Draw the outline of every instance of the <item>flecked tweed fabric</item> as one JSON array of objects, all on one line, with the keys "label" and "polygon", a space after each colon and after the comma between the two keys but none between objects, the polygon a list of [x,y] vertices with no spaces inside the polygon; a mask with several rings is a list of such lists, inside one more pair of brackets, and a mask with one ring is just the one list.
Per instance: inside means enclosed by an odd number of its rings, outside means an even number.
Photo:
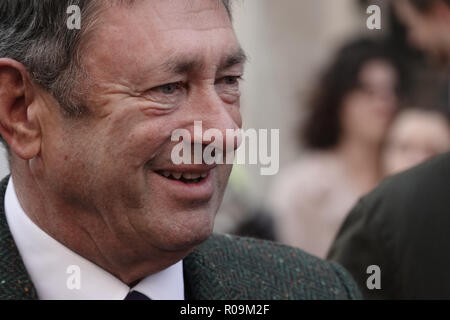
[{"label": "flecked tweed fabric", "polygon": [[4,198],[7,186],[8,178],[5,178],[0,184],[0,300],[12,299],[16,300],[27,299],[37,299],[36,291],[27,273],[21,258],[8,227],[4,210]]},{"label": "flecked tweed fabric", "polygon": [[336,264],[323,261],[300,250],[271,242],[225,235],[223,236],[215,235],[194,250],[184,261],[186,292],[186,299],[201,300],[217,299],[222,300],[248,299],[259,300],[311,300],[360,299],[361,295],[353,280],[343,268]]},{"label": "flecked tweed fabric", "polygon": [[[360,294],[355,284],[346,271],[336,264],[325,262],[296,249],[270,242],[229,236],[215,235],[194,250],[189,256],[184,259],[184,272],[186,295],[187,300],[246,299],[356,299],[360,298]],[[4,199],[8,178],[0,182],[0,300],[9,299],[37,299],[37,293],[28,275],[7,224],[4,209]]]}]

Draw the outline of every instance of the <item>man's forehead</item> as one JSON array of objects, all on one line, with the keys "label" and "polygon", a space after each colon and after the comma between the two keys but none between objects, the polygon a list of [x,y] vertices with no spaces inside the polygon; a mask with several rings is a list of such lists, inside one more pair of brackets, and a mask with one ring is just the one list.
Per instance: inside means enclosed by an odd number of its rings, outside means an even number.
[{"label": "man's forehead", "polygon": [[195,29],[231,28],[231,22],[228,13],[221,0],[138,0],[127,6],[121,5],[111,6],[104,10],[101,19],[105,27],[118,26],[127,24],[131,26],[144,21],[147,26],[152,26],[155,31],[159,30],[172,30],[188,28]]},{"label": "man's forehead", "polygon": [[126,6],[122,7],[115,13],[115,7],[109,8],[101,18],[100,27],[94,31],[94,35],[91,39],[85,59],[88,63],[88,68],[93,67],[98,70],[106,69],[113,64],[122,62],[123,66],[115,66],[116,72],[120,73],[126,69],[131,72],[142,73],[159,70],[164,71],[192,67],[195,63],[198,68],[200,63],[214,63],[219,68],[230,64],[243,62],[245,57],[236,38],[227,12],[219,0],[196,0],[192,1],[180,0],[148,0],[136,2],[132,7]]},{"label": "man's forehead", "polygon": [[[167,22],[171,23],[174,27],[181,26],[189,20],[190,23],[198,21],[199,22],[203,22],[204,18],[212,14],[220,16],[222,22],[226,22],[224,26],[228,26],[229,18],[228,13],[221,0],[157,0],[157,2],[153,8],[156,15],[162,18],[166,19],[168,18]],[[216,23],[220,20],[217,20]]]}]

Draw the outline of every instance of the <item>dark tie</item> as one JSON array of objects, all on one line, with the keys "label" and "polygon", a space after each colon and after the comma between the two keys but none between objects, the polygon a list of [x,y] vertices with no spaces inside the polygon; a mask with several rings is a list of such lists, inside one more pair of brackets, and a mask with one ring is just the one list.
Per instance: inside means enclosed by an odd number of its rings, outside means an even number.
[{"label": "dark tie", "polygon": [[150,298],[143,294],[137,291],[130,291],[127,295],[124,300],[151,300]]}]

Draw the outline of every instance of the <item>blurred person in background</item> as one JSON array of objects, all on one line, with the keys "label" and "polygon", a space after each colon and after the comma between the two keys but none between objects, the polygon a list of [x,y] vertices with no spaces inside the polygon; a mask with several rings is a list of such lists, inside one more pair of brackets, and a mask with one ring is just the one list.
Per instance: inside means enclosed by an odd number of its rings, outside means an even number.
[{"label": "blurred person in background", "polygon": [[417,165],[439,154],[445,153],[450,150],[450,134],[448,118],[444,113],[438,110],[414,107],[402,110],[396,117],[392,125],[387,138],[385,150],[383,153],[383,171],[386,176],[393,175]]},{"label": "blurred person in background", "polygon": [[[350,213],[338,234],[328,255],[329,259],[339,262],[349,270],[359,285],[366,299],[450,299],[450,293],[450,237],[449,233],[450,225],[450,152],[430,159],[425,163],[387,179],[375,190],[360,200]],[[447,42],[450,34],[450,0],[397,0],[394,2],[397,13],[402,19],[408,29],[409,41],[419,49],[423,50],[432,61],[439,64],[440,72],[449,73],[450,49]],[[448,85],[440,91],[439,102],[449,111],[450,89]]]},{"label": "blurred person in background", "polygon": [[371,39],[362,38],[352,41],[343,47],[322,77],[313,93],[310,105],[311,109],[302,134],[307,150],[298,161],[283,171],[275,182],[272,193],[271,208],[276,218],[277,237],[280,241],[300,248],[319,257],[325,257],[337,231],[349,210],[361,195],[373,188],[381,179],[380,162],[380,154],[385,136],[397,107],[403,74],[396,61],[381,42]]},{"label": "blurred person in background", "polygon": [[439,65],[449,67],[450,65],[450,58],[448,52],[450,52],[450,34],[449,30],[450,20],[450,11],[449,13],[450,0],[395,0],[393,3],[399,18],[407,28],[408,32],[408,39],[410,44],[423,51],[427,52],[430,59]]}]

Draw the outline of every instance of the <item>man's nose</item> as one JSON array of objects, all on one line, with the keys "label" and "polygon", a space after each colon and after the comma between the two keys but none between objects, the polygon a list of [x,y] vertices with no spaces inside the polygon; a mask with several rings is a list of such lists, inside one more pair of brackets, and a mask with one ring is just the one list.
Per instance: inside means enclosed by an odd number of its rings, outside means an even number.
[{"label": "man's nose", "polygon": [[[192,102],[190,110],[192,111],[191,116],[193,132],[190,133],[193,138],[193,143],[197,144],[208,145],[213,143],[215,147],[230,151],[238,148],[241,138],[241,117],[239,105],[226,104],[214,90],[209,90],[198,95]],[[221,138],[217,139],[219,135]]]}]

